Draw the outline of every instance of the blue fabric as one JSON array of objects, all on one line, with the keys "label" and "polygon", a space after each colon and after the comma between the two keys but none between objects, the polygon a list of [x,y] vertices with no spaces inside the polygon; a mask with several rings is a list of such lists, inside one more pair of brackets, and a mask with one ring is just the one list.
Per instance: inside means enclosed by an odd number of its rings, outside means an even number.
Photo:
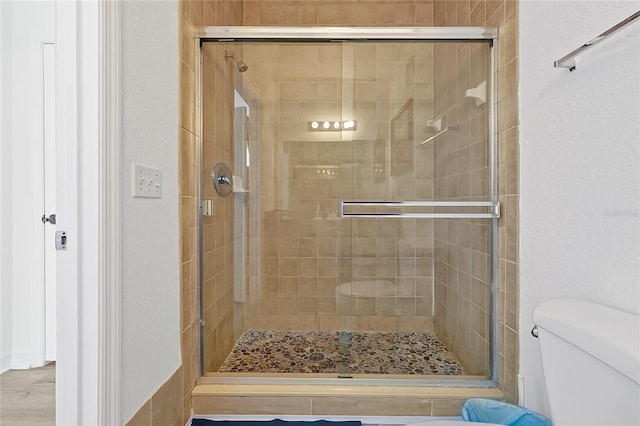
[{"label": "blue fabric", "polygon": [[480,398],[473,398],[466,401],[462,406],[462,416],[465,421],[476,422],[492,423],[511,426],[552,426],[551,421],[547,418],[523,407],[495,400]]},{"label": "blue fabric", "polygon": [[218,421],[202,419],[193,419],[191,425],[192,426],[360,426],[362,425],[360,421],[341,421],[335,422],[323,420],[317,421],[288,421],[277,419],[269,421]]}]

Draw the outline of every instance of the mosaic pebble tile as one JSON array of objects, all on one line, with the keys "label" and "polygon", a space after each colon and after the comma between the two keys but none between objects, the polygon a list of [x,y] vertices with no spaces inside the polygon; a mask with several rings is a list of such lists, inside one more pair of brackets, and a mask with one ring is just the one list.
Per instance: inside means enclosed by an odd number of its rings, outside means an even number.
[{"label": "mosaic pebble tile", "polygon": [[273,331],[249,330],[242,335],[218,372],[293,373],[379,374],[464,375],[463,368],[450,351],[432,334],[409,332],[332,332],[310,331]]}]

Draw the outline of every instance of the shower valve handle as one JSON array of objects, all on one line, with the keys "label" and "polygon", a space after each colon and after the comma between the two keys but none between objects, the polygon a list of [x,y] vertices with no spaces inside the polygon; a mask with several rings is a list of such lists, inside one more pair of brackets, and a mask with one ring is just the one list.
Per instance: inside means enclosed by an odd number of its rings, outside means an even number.
[{"label": "shower valve handle", "polygon": [[226,164],[222,163],[217,163],[214,167],[212,173],[212,180],[214,187],[216,191],[220,196],[224,197],[228,195],[232,192],[232,186],[233,182],[232,177],[232,173],[230,169]]}]

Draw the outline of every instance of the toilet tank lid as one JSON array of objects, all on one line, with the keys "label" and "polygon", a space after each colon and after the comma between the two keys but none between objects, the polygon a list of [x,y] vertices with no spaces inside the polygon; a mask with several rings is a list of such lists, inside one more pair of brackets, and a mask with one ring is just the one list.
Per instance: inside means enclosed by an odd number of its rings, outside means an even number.
[{"label": "toilet tank lid", "polygon": [[543,302],[533,310],[533,321],[538,327],[563,339],[580,348],[630,378],[636,383],[640,383],[640,316],[635,315],[613,308],[587,301],[568,299],[559,299]]}]

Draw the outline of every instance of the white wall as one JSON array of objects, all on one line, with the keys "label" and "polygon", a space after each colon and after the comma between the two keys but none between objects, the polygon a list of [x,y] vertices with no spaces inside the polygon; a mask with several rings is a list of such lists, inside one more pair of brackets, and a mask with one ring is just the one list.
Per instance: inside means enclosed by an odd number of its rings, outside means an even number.
[{"label": "white wall", "polygon": [[[16,369],[42,365],[44,361],[44,323],[40,325],[34,323],[35,318],[43,316],[43,305],[33,302],[44,294],[38,289],[42,284],[42,243],[43,235],[40,219],[42,208],[42,43],[52,41],[55,37],[55,4],[51,2],[3,2],[2,23],[2,104],[2,222],[2,274],[1,278],[3,314],[2,323],[2,370],[7,369],[5,348],[10,348],[11,357],[10,366]],[[6,333],[11,326],[11,343],[5,347],[8,340]],[[37,329],[42,329],[39,335],[34,334]]]},{"label": "white wall", "polygon": [[[122,3],[122,322],[122,419],[125,423],[180,365],[179,312],[178,153],[178,10],[176,1],[127,1]],[[131,198],[131,166],[133,162],[146,166],[163,169],[162,199]]]},{"label": "white wall", "polygon": [[546,299],[566,297],[590,300],[640,314],[640,24],[636,23],[578,57],[577,70],[553,69],[552,62],[640,9],[639,1],[523,1],[520,6],[520,197],[520,370],[525,380],[525,405],[548,415],[548,408],[537,341],[530,336],[532,309]]},{"label": "white wall", "polygon": [[9,117],[11,92],[11,70],[10,66],[11,46],[11,2],[0,2],[0,72],[0,374],[10,368],[12,344],[12,282],[11,277],[12,265],[12,255],[10,238],[12,221],[11,200],[12,195],[11,186],[11,147],[10,138],[11,130]]}]

